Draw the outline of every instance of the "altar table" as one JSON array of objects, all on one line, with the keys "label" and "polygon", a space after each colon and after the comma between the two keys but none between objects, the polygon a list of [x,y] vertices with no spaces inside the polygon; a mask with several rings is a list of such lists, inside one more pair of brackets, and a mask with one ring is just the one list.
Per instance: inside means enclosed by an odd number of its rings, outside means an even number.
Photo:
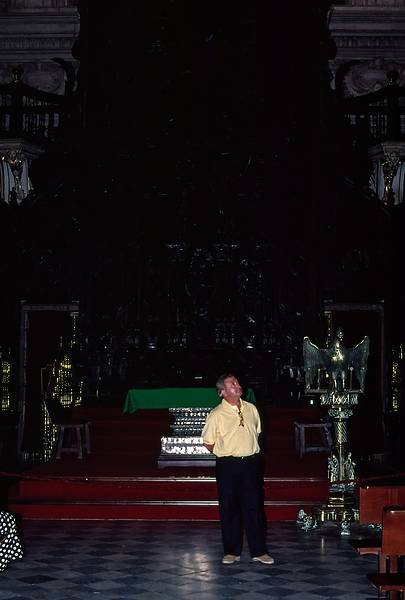
[{"label": "altar table", "polygon": [[[215,407],[220,401],[216,388],[203,388],[176,388],[132,389],[128,390],[125,401],[123,411],[125,413],[133,413],[138,409],[154,409],[184,407]],[[248,388],[247,392],[243,394],[244,399],[253,403],[256,402],[254,393],[252,389]]]}]

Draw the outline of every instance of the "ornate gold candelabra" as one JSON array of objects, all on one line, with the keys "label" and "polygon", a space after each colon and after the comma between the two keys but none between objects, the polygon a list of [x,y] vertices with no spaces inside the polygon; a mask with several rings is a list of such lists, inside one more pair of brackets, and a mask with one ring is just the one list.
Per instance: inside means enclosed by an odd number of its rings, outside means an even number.
[{"label": "ornate gold candelabra", "polygon": [[[305,336],[303,344],[304,368],[305,372],[306,392],[319,395],[321,405],[328,406],[328,414],[333,424],[334,441],[328,463],[329,494],[327,504],[314,508],[314,517],[317,522],[334,521],[341,523],[343,534],[348,532],[350,522],[358,520],[358,511],[356,507],[354,490],[355,484],[355,467],[349,447],[347,430],[348,420],[353,413],[352,407],[358,404],[358,395],[364,392],[364,386],[369,350],[369,340],[367,336],[353,348],[346,348],[343,344],[343,331],[339,328],[331,345],[325,349],[319,348]],[[311,387],[316,379],[316,388]]]}]

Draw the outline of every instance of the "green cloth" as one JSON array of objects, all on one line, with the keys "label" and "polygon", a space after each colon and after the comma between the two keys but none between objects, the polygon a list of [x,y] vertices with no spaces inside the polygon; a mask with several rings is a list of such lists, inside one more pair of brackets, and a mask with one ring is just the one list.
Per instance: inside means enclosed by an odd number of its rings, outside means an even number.
[{"label": "green cloth", "polygon": [[[214,407],[219,403],[220,399],[215,388],[159,388],[155,389],[131,389],[127,392],[123,412],[133,413],[138,409],[153,409],[183,407],[183,408],[194,407]],[[244,396],[245,400],[255,403],[255,398],[253,390],[249,388]]]}]

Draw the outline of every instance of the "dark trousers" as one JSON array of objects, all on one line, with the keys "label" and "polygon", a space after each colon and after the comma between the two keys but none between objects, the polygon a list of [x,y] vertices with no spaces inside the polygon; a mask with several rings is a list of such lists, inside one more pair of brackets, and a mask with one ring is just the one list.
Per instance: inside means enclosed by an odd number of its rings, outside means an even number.
[{"label": "dark trousers", "polygon": [[251,457],[243,458],[230,457],[216,458],[216,475],[222,536],[224,550],[224,554],[240,555],[242,551],[244,529],[251,556],[259,556],[267,552],[266,543],[266,520],[264,510],[264,498],[262,468],[260,456],[256,454]]}]

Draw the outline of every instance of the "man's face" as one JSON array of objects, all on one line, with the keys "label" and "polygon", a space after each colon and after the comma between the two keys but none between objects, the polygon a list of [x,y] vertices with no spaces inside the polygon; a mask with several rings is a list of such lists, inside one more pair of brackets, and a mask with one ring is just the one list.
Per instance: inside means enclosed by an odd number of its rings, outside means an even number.
[{"label": "man's face", "polygon": [[224,398],[240,398],[243,391],[238,381],[235,377],[230,377],[225,379],[222,394]]}]

